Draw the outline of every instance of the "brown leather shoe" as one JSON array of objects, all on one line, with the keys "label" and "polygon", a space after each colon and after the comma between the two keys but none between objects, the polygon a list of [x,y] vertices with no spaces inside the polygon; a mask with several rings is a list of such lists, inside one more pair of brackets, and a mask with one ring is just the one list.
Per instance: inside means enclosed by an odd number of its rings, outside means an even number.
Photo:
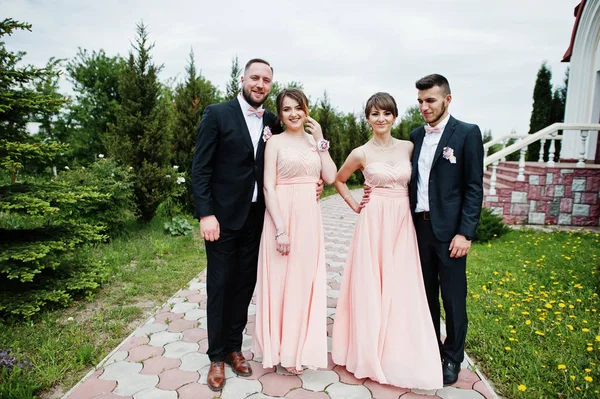
[{"label": "brown leather shoe", "polygon": [[225,383],[225,375],[224,362],[222,361],[220,362],[211,362],[207,378],[208,387],[213,391],[221,391]]},{"label": "brown leather shoe", "polygon": [[225,359],[225,363],[229,364],[236,375],[240,376],[247,377],[252,375],[252,371],[251,367],[241,352],[232,352],[227,355]]}]

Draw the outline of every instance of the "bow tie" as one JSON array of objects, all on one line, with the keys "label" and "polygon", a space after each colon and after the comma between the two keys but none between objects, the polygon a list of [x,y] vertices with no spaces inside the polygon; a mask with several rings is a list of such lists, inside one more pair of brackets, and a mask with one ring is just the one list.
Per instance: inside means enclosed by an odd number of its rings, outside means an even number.
[{"label": "bow tie", "polygon": [[254,107],[249,107],[247,111],[247,115],[249,116],[254,115],[259,118],[263,118],[262,117],[264,113],[264,108],[258,109],[252,108]]},{"label": "bow tie", "polygon": [[431,127],[430,125],[426,125],[424,126],[426,134],[435,133],[441,133],[441,129],[438,127]]}]

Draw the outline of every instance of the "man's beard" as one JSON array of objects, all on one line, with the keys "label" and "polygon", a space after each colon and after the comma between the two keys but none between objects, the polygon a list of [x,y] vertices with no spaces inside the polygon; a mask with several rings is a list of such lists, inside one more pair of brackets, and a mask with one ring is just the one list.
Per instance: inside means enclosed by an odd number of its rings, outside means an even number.
[{"label": "man's beard", "polygon": [[439,115],[437,116],[435,120],[429,122],[429,125],[432,126],[433,126],[433,124],[438,122],[445,114],[447,108],[445,104],[443,104]]},{"label": "man's beard", "polygon": [[252,99],[250,95],[250,91],[243,88],[242,89],[242,93],[243,97],[248,104],[255,108],[259,108],[266,100],[268,96],[265,96],[263,101],[261,102],[257,102]]}]

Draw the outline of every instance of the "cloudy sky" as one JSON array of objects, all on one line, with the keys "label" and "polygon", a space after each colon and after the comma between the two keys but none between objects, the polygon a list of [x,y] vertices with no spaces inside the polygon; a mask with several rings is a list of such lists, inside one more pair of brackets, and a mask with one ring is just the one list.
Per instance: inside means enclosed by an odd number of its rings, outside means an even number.
[{"label": "cloudy sky", "polygon": [[580,0],[456,0],[452,1],[382,0],[303,0],[292,2],[281,0],[248,1],[234,0],[0,0],[0,15],[33,24],[33,33],[20,32],[5,39],[9,49],[27,51],[26,62],[42,66],[50,57],[69,58],[75,56],[78,47],[90,50],[104,49],[108,55],[128,55],[134,35],[136,23],[143,21],[149,28],[151,40],[155,42],[154,61],[165,66],[160,79],[182,79],[191,47],[202,75],[224,91],[227,82],[232,58],[237,55],[243,65],[249,58],[260,57],[269,60],[275,69],[275,80],[281,82],[300,81],[313,102],[327,91],[333,105],[342,112],[361,111],[368,97],[376,91],[388,91],[397,100],[401,113],[416,102],[415,81],[428,73],[441,73],[449,79],[453,94],[451,113],[457,118],[478,124],[483,129],[491,129],[494,136],[506,135],[513,129],[522,134],[528,131],[533,89],[537,72],[542,62],[547,61],[553,73],[553,84],[558,87],[562,82],[567,65],[560,61],[569,44],[574,21],[573,10]]}]

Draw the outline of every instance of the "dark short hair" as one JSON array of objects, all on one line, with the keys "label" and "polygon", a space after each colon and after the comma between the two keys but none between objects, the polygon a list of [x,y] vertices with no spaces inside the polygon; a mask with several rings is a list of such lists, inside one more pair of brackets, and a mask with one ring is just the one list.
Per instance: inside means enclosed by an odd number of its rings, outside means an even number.
[{"label": "dark short hair", "polygon": [[365,107],[365,115],[368,120],[369,114],[373,108],[379,108],[377,109],[388,111],[392,113],[394,117],[398,117],[398,110],[397,105],[394,99],[390,94],[383,92],[379,92],[372,95],[368,100]]},{"label": "dark short hair", "polygon": [[445,95],[451,94],[451,92],[448,80],[443,76],[439,74],[430,74],[416,81],[415,85],[418,90],[427,90],[437,86],[441,88]]},{"label": "dark short hair", "polygon": [[309,111],[308,100],[305,94],[300,90],[296,88],[288,88],[282,90],[278,95],[276,99],[277,113],[281,119],[281,111],[283,104],[284,98],[288,97],[298,102],[304,112],[308,115]]},{"label": "dark short hair", "polygon": [[273,74],[273,69],[269,63],[266,60],[258,58],[253,58],[247,62],[244,69],[244,74],[252,64],[257,63],[261,63],[266,65],[269,66]]}]

